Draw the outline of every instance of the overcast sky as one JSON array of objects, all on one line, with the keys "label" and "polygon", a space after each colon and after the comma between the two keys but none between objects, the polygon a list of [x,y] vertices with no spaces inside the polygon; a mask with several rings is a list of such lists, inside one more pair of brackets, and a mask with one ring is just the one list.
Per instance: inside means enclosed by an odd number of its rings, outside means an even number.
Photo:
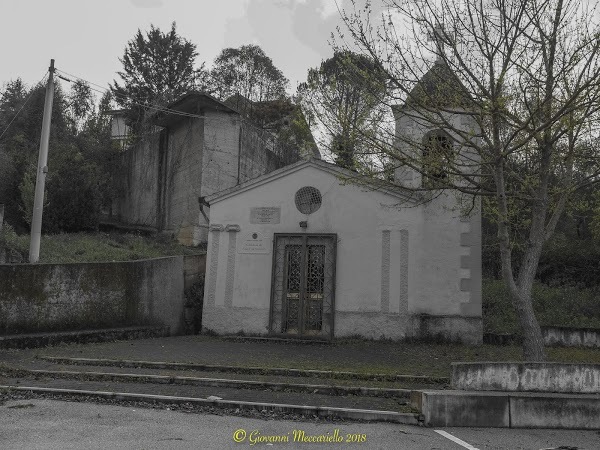
[{"label": "overcast sky", "polygon": [[169,31],[171,22],[176,21],[178,34],[196,44],[199,55],[196,63],[206,61],[208,67],[222,49],[252,43],[260,46],[290,81],[292,94],[295,90],[297,83],[305,80],[308,68],[318,66],[322,60],[331,56],[330,36],[341,23],[338,8],[349,7],[350,0],[71,0],[1,0],[2,10],[0,17],[0,89],[8,81],[20,77],[29,86],[40,80],[46,72],[51,58],[55,59],[57,68],[103,86],[115,79],[121,67],[120,59],[127,43],[139,29],[146,32],[152,24],[164,31]]}]

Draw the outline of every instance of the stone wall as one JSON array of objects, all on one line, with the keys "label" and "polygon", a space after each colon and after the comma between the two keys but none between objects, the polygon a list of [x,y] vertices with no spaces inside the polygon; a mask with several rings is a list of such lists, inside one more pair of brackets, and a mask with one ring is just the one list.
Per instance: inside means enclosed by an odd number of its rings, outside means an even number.
[{"label": "stone wall", "polygon": [[[183,333],[184,283],[184,256],[177,256],[138,261],[101,263],[48,264],[26,264],[0,265],[0,334],[12,334],[64,330],[74,330],[152,324],[169,326],[171,334]],[[197,261],[188,260],[188,272],[199,270],[201,256]]]}]

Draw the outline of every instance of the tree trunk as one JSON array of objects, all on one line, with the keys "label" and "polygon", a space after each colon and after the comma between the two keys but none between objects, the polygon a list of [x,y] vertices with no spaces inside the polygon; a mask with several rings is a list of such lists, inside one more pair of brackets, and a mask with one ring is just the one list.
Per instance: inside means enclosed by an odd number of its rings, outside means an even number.
[{"label": "tree trunk", "polygon": [[511,298],[516,310],[523,335],[523,356],[525,361],[546,361],[546,356],[544,346],[544,342],[539,323],[534,313],[531,293],[527,294],[522,292],[511,292]]},{"label": "tree trunk", "polygon": [[499,163],[494,174],[497,190],[497,198],[499,210],[498,232],[502,271],[502,277],[507,287],[518,317],[523,335],[523,347],[524,359],[528,361],[544,361],[546,358],[541,330],[533,309],[532,296],[532,289],[535,273],[540,254],[543,241],[529,239],[531,244],[522,261],[518,285],[515,281],[512,264],[512,252],[510,242],[508,212],[503,166]]}]

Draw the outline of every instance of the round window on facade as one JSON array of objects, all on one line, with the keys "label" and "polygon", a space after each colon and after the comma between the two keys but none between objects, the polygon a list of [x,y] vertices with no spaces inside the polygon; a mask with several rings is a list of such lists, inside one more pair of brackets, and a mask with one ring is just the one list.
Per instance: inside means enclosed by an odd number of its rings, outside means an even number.
[{"label": "round window on facade", "polygon": [[295,203],[298,210],[302,213],[307,215],[316,212],[320,207],[322,202],[322,198],[321,194],[317,188],[311,187],[303,187],[297,191],[295,195]]}]

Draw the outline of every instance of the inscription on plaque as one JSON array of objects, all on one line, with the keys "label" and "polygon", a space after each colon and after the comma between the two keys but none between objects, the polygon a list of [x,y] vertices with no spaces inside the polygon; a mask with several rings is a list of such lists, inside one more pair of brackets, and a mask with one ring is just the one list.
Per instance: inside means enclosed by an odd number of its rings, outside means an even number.
[{"label": "inscription on plaque", "polygon": [[251,232],[246,235],[239,248],[238,253],[259,254],[265,254],[270,253],[270,248],[269,243],[262,233],[256,232]]},{"label": "inscription on plaque", "polygon": [[250,209],[250,224],[279,224],[281,215],[281,207],[254,207]]}]

